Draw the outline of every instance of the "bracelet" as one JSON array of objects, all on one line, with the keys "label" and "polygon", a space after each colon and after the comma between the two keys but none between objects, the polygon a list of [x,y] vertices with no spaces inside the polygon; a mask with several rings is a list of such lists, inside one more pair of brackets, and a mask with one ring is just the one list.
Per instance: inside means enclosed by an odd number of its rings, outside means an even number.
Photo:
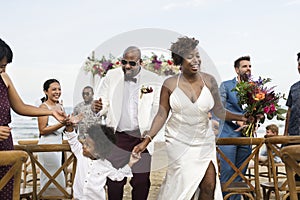
[{"label": "bracelet", "polygon": [[153,140],[151,136],[147,134],[147,135],[144,136],[144,138],[149,138],[151,143],[152,139]]}]

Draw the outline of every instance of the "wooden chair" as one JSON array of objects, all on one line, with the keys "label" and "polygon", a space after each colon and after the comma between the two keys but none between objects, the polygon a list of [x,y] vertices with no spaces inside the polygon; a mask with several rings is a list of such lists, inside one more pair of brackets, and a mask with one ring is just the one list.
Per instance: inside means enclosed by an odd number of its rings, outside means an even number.
[{"label": "wooden chair", "polygon": [[[22,181],[20,193],[20,198],[29,200],[33,198],[33,183],[32,172],[32,168],[31,159],[27,159],[27,161],[23,164],[22,171],[22,175],[21,179]],[[37,139],[35,140],[18,140],[18,144],[21,145],[34,145],[38,144],[38,140]],[[37,173],[39,173],[39,169],[37,169]],[[36,155],[35,155],[36,157],[38,156]]]},{"label": "wooden chair", "polygon": [[[217,141],[217,145],[252,145],[252,152],[242,164],[238,169],[226,156],[217,146],[217,151],[222,158],[230,165],[235,172],[226,183],[221,183],[223,192],[227,192],[228,194],[224,196],[224,200],[228,199],[232,195],[236,194],[240,194],[247,197],[252,200],[261,198],[261,195],[259,185],[259,177],[255,175],[254,186],[251,182],[247,176],[242,174],[242,170],[247,166],[251,159],[255,160],[254,161],[254,174],[258,174],[258,162],[259,150],[264,142],[264,138],[219,138]],[[233,182],[239,175],[242,178],[243,182]]]},{"label": "wooden chair", "polygon": [[[287,191],[287,185],[286,176],[285,172],[280,172],[279,169],[280,167],[284,167],[284,163],[275,163],[274,159],[276,155],[277,156],[281,157],[280,148],[280,144],[278,144],[279,140],[275,138],[279,137],[283,137],[281,136],[273,136],[269,137],[266,137],[265,143],[267,148],[267,153],[268,157],[266,162],[264,164],[267,168],[267,173],[261,175],[264,177],[269,178],[267,182],[260,183],[263,191],[263,199],[265,200],[269,200],[270,198],[271,192],[275,192],[275,198],[280,200],[280,196],[279,192],[282,191]],[[287,198],[286,194],[285,196],[284,194],[283,199]]]},{"label": "wooden chair", "polygon": [[285,173],[282,173],[278,171],[279,167],[282,167],[282,164],[275,163],[274,160],[274,156],[277,156],[282,157],[281,150],[280,152],[280,147],[283,143],[285,145],[289,144],[293,144],[300,143],[300,136],[273,136],[265,139],[266,147],[267,145],[268,157],[268,175],[269,181],[267,182],[261,183],[261,186],[263,190],[263,196],[264,200],[268,200],[270,197],[271,192],[274,191],[276,199],[280,199],[280,193],[278,192],[282,191],[286,193],[282,196],[283,200],[287,199],[289,195],[288,188],[288,183],[287,178]]},{"label": "wooden chair", "polygon": [[14,200],[20,199],[20,189],[22,168],[22,164],[25,163],[28,157],[27,153],[23,151],[12,150],[10,151],[0,151],[0,164],[1,166],[12,165],[9,171],[4,175],[0,181],[0,190],[8,183],[10,179],[14,178],[13,195],[13,200]]},{"label": "wooden chair", "polygon": [[[27,188],[27,186],[33,187],[32,186],[32,172],[31,161],[29,158],[26,163],[23,164],[22,173],[22,188]],[[18,143],[20,145],[36,145],[38,144],[38,140],[19,140]],[[35,155],[36,157],[37,159],[37,155]]]},{"label": "wooden chair", "polygon": [[[74,178],[75,178],[75,174],[73,174],[74,170],[73,172],[73,165],[71,165],[67,166],[64,170],[65,178],[66,186],[68,187],[72,187]],[[72,152],[66,152],[68,151],[64,152],[64,158],[65,160],[69,158],[72,154]],[[68,141],[67,140],[63,140],[62,144],[68,144]]]},{"label": "wooden chair", "polygon": [[300,160],[300,145],[291,145],[293,146],[289,146],[282,148],[281,152],[283,161],[285,164],[287,175],[289,192],[291,200],[298,200],[298,196],[297,193],[300,193],[300,188],[299,184],[296,184],[295,178],[295,174],[298,174],[300,177],[300,168],[299,164]]},{"label": "wooden chair", "polygon": [[[73,172],[72,170],[72,179],[73,177],[72,183],[74,180],[77,161],[68,144],[43,144],[41,145],[16,145],[14,149],[20,149],[26,151],[30,157],[32,165],[33,177],[33,199],[72,199],[73,194],[72,187],[67,187],[64,185],[60,185],[55,179],[60,173],[62,171],[68,167],[68,166],[72,165]],[[35,154],[41,152],[71,152],[71,155],[63,162],[61,167],[52,175],[46,170],[36,157]],[[36,172],[37,166],[49,179],[43,188],[38,189],[37,184],[37,170]],[[55,184],[55,188],[48,188],[52,182],[54,186]]]}]

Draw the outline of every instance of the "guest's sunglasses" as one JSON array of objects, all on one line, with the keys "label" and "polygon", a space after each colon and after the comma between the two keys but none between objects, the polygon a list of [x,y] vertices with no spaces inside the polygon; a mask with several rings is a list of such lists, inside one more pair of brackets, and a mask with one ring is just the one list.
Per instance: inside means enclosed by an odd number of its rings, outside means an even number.
[{"label": "guest's sunglasses", "polygon": [[136,66],[138,61],[129,61],[122,59],[121,61],[122,65],[126,65],[129,64],[129,65],[134,67],[135,66]]},{"label": "guest's sunglasses", "polygon": [[84,96],[88,96],[92,94],[93,93],[87,92],[82,92],[83,97]]}]

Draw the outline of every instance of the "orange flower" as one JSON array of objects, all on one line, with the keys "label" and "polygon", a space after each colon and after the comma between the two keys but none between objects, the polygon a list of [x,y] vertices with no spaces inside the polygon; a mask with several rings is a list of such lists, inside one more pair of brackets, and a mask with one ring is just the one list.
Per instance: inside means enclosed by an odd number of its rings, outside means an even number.
[{"label": "orange flower", "polygon": [[265,97],[265,93],[261,92],[259,94],[258,92],[255,96],[254,100],[259,101],[264,99]]}]

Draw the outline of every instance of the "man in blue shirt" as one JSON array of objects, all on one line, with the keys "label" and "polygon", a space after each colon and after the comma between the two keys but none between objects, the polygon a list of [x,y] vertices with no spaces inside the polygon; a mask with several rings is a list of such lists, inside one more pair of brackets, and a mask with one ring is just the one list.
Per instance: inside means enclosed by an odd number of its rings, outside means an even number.
[{"label": "man in blue shirt", "polygon": [[[220,88],[220,94],[222,102],[225,108],[230,111],[239,114],[243,114],[244,112],[242,108],[238,103],[239,99],[238,100],[237,92],[231,90],[236,87],[238,82],[248,80],[251,74],[251,64],[249,56],[244,56],[237,59],[234,63],[234,68],[237,76],[230,80],[225,81],[221,83]],[[251,147],[248,145],[220,145],[219,148],[234,165],[239,168],[251,153]],[[233,121],[221,121],[220,126],[220,138],[243,137],[242,133],[239,131],[235,131],[243,125],[243,122]],[[234,171],[230,165],[221,157],[220,160],[220,177],[221,183],[228,181],[230,177],[234,174]],[[233,195],[228,199],[233,200],[240,200],[242,195]],[[235,182],[239,182],[243,180],[239,175],[235,180]],[[245,174],[247,167],[246,167],[241,171]],[[223,192],[223,196],[227,195]]]},{"label": "man in blue shirt", "polygon": [[[300,81],[298,81],[291,86],[286,104],[287,107],[288,105],[288,110],[286,115],[286,119],[285,126],[284,135],[295,136],[293,135],[300,136],[300,89]],[[300,73],[300,51],[297,55],[298,72]]]}]

